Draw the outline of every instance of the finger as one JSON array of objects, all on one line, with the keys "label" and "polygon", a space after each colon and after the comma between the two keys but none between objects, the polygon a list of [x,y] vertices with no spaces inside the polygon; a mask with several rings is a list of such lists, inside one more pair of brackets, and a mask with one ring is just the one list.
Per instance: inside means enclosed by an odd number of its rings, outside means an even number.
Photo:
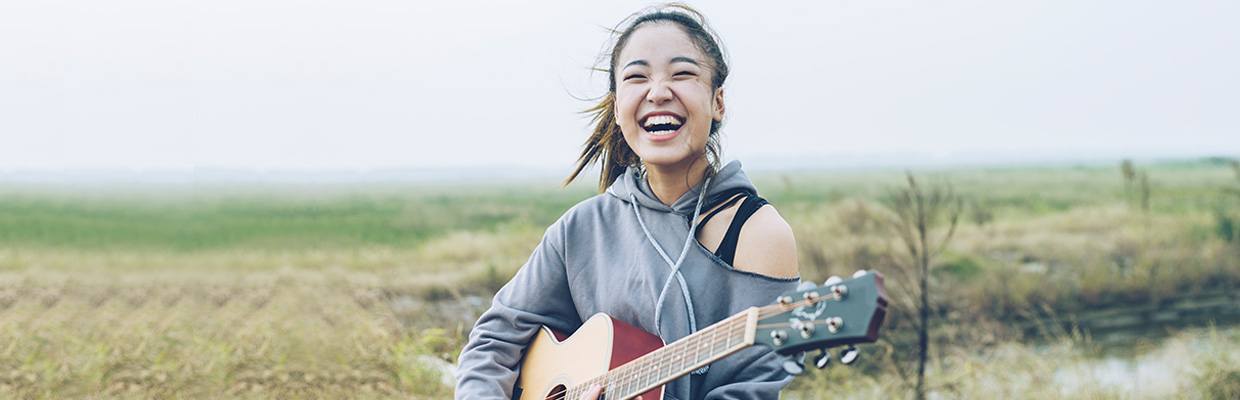
[{"label": "finger", "polygon": [[579,400],[597,400],[601,392],[601,386],[597,385],[592,385],[588,390],[579,397]]}]

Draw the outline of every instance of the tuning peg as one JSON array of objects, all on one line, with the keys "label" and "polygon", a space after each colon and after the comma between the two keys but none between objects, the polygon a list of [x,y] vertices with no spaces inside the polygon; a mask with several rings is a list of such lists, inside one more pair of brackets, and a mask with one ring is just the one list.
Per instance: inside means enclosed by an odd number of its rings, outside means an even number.
[{"label": "tuning peg", "polygon": [[814,282],[808,281],[802,281],[798,286],[796,290],[799,291],[803,291],[813,289],[817,287],[817,286]]},{"label": "tuning peg", "polygon": [[804,372],[804,366],[800,360],[802,360],[804,356],[804,352],[799,352],[792,357],[788,360],[784,361],[783,366],[784,370],[791,375],[798,375]]},{"label": "tuning peg", "polygon": [[839,283],[843,281],[839,276],[833,275],[832,275],[825,281],[824,286],[828,286],[833,285]]},{"label": "tuning peg", "polygon": [[842,318],[838,316],[833,317],[829,317],[825,319],[827,327],[829,332],[833,334],[838,333],[843,326],[844,322]]},{"label": "tuning peg", "polygon": [[858,359],[859,355],[859,349],[851,345],[842,352],[840,357],[840,361],[846,365],[850,365]]},{"label": "tuning peg", "polygon": [[831,356],[826,348],[821,348],[819,354],[819,355],[815,357],[814,362],[815,367],[819,369],[823,369],[829,364]]},{"label": "tuning peg", "polygon": [[864,276],[868,273],[866,270],[858,270],[853,274],[853,278],[856,278]]}]

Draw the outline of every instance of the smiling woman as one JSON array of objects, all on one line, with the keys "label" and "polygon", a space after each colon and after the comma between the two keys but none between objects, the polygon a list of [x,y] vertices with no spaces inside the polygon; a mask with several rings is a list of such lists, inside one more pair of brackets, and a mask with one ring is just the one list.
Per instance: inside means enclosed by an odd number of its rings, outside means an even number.
[{"label": "smiling woman", "polygon": [[[597,313],[609,315],[608,325],[637,327],[616,341],[676,342],[740,311],[765,304],[779,294],[794,289],[799,277],[795,240],[787,223],[757,192],[737,161],[721,167],[719,137],[725,113],[723,87],[729,73],[724,51],[702,15],[687,6],[671,4],[639,12],[622,24],[605,59],[610,85],[600,104],[591,109],[596,123],[567,185],[589,166],[601,162],[600,194],[576,205],[547,230],[540,245],[514,278],[497,293],[491,308],[479,318],[459,359],[456,398],[521,398],[594,399],[604,392],[623,398],[625,383],[607,382],[591,386],[597,375],[619,367],[615,361],[651,350],[592,345],[598,325]],[[648,399],[776,398],[791,379],[782,367],[782,358],[765,348],[750,348],[728,355],[711,364],[694,365],[664,377],[672,380],[643,394]],[[559,340],[539,333],[541,328],[557,332],[578,332],[561,348],[597,348],[598,354],[576,354],[559,362],[548,362],[544,349],[561,347]]]}]

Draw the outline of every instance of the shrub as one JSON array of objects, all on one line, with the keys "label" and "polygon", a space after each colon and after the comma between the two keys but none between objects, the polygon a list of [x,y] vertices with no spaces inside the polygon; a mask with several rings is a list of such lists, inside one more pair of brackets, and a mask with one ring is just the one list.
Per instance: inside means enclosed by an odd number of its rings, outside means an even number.
[{"label": "shrub", "polygon": [[1235,217],[1221,209],[1216,211],[1215,215],[1216,225],[1216,232],[1221,239],[1228,243],[1237,243],[1240,239],[1240,226]]}]

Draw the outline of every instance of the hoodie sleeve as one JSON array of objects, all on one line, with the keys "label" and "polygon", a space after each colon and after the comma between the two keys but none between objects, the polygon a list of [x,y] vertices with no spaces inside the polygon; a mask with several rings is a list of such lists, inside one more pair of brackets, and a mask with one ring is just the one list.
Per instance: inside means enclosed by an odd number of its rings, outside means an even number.
[{"label": "hoodie sleeve", "polygon": [[459,355],[455,399],[510,398],[518,375],[522,352],[541,326],[545,325],[562,332],[573,332],[581,323],[569,293],[562,247],[562,220],[551,226],[527,262],[508,283],[497,292],[490,309],[482,314],[471,331],[469,341]]},{"label": "hoodie sleeve", "polygon": [[725,384],[716,387],[707,392],[702,399],[709,400],[775,399],[779,399],[781,390],[791,383],[794,377],[783,370],[783,362],[790,358],[778,354],[765,348],[761,348],[765,353],[749,364],[743,367]]}]

